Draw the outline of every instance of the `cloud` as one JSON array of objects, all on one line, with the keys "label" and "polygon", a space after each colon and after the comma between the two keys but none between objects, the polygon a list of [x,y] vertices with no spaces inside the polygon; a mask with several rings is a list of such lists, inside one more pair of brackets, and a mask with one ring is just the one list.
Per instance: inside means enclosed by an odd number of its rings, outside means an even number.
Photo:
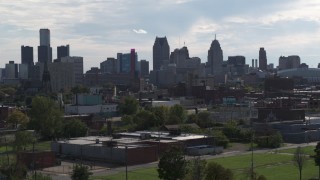
[{"label": "cloud", "polygon": [[133,29],[132,31],[138,34],[147,34],[147,31],[142,29]]},{"label": "cloud", "polygon": [[194,0],[176,0],[175,3],[180,4],[187,3],[192,1]]}]

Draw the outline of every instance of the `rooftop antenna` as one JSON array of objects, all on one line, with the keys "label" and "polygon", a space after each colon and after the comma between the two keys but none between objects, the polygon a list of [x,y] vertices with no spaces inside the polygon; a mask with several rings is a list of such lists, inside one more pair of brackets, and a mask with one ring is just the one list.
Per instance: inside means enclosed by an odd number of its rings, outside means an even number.
[{"label": "rooftop antenna", "polygon": [[180,47],[180,35],[179,37],[179,49]]},{"label": "rooftop antenna", "polygon": [[216,33],[215,35],[215,41],[216,39]]},{"label": "rooftop antenna", "polygon": [[184,43],[184,48],[185,46],[185,41]]}]

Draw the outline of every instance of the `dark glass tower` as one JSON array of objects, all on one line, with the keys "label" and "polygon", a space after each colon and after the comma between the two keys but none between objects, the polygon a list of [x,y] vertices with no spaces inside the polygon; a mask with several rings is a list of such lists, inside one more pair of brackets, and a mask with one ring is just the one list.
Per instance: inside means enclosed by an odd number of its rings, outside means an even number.
[{"label": "dark glass tower", "polygon": [[58,46],[57,49],[57,59],[60,60],[61,60],[62,57],[65,57],[70,56],[70,50],[69,45],[65,45],[67,46]]},{"label": "dark glass tower", "polygon": [[140,63],[140,75],[141,77],[145,77],[149,75],[149,62],[145,60],[141,60]]},{"label": "dark glass tower", "polygon": [[169,63],[169,60],[170,48],[166,37],[161,37],[163,38],[157,37],[156,38],[153,47],[153,70],[159,70],[162,65],[165,65]]},{"label": "dark glass tower", "polygon": [[259,51],[259,69],[262,70],[267,70],[267,58],[265,49],[262,47],[261,47]]},{"label": "dark glass tower", "polygon": [[32,65],[34,64],[33,59],[33,47],[27,46],[21,46],[21,64],[25,64]]}]

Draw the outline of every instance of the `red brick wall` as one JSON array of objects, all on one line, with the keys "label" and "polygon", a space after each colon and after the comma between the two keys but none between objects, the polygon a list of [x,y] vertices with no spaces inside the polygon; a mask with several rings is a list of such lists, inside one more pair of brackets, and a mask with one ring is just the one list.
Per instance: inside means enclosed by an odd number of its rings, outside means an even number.
[{"label": "red brick wall", "polygon": [[34,161],[36,165],[35,167],[36,169],[48,167],[54,166],[56,162],[55,154],[53,152],[49,151],[44,151],[46,152],[34,152],[36,153],[28,152],[22,152],[18,153],[18,161],[24,164],[29,168],[32,168],[32,165]]},{"label": "red brick wall", "polygon": [[147,147],[133,148],[128,148],[127,151],[127,159],[128,165],[140,164],[153,162],[158,160],[157,149],[157,147],[155,146],[151,146]]}]

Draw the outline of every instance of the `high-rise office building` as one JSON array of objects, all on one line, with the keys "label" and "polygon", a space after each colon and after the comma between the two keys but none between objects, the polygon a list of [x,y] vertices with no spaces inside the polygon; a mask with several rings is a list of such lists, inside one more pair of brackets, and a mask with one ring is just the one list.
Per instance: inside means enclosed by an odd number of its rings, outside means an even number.
[{"label": "high-rise office building", "polygon": [[40,46],[38,46],[38,62],[44,63],[45,62],[52,62],[52,49],[50,45],[50,30],[48,29],[40,29]]},{"label": "high-rise office building", "polygon": [[220,45],[219,41],[215,39],[215,40],[212,41],[210,48],[208,51],[208,64],[210,71],[209,69],[210,74],[214,75],[218,74],[222,71],[223,57],[223,52]]},{"label": "high-rise office building", "polygon": [[145,60],[141,60],[140,63],[140,77],[145,77],[149,75],[149,62]]},{"label": "high-rise office building", "polygon": [[52,48],[47,46],[38,46],[38,62],[43,63],[48,62],[52,62]]},{"label": "high-rise office building", "polygon": [[58,46],[57,49],[57,59],[60,60],[61,60],[62,57],[65,57],[70,56],[70,49],[69,45],[65,45],[67,46]]},{"label": "high-rise office building", "polygon": [[83,80],[83,57],[72,56],[68,56],[66,57],[62,57],[61,60],[62,63],[71,63],[73,66],[74,76],[74,82],[77,86],[78,85],[82,84]]},{"label": "high-rise office building", "polygon": [[118,72],[117,70],[118,64],[118,60],[114,58],[106,58],[108,59],[100,63],[100,69],[102,73],[109,73],[114,74]]},{"label": "high-rise office building", "polygon": [[[74,72],[75,64],[71,62],[56,62],[48,64],[48,69],[50,72],[50,78],[51,76],[50,82],[50,86],[48,87],[51,92],[58,92],[71,90],[71,88],[75,86],[75,74]],[[64,57],[67,58],[69,57]]]},{"label": "high-rise office building", "polygon": [[136,66],[138,57],[137,53],[133,48],[130,53],[126,53],[124,54],[122,53],[118,53],[117,56],[118,61],[119,65],[119,72],[122,73],[128,73],[132,74],[136,72],[137,68]]},{"label": "high-rise office building", "polygon": [[160,69],[162,65],[166,65],[169,64],[169,60],[170,48],[166,37],[156,37],[153,47],[153,70],[158,70]]},{"label": "high-rise office building", "polygon": [[136,49],[131,49],[130,56],[130,72],[132,77],[136,77],[136,71],[137,67],[136,69],[137,61],[137,56],[135,50]]},{"label": "high-rise office building", "polygon": [[283,56],[280,56],[279,59],[279,69],[281,70],[285,69],[289,69],[298,68],[300,65],[300,57],[297,55],[292,55],[287,57]]},{"label": "high-rise office building", "polygon": [[40,46],[46,46],[50,47],[50,30],[48,29],[40,29]]},{"label": "high-rise office building", "polygon": [[5,64],[5,78],[9,79],[13,79],[18,78],[18,64],[14,63],[14,61],[9,61],[9,63],[7,64]]},{"label": "high-rise office building", "polygon": [[262,70],[267,70],[267,58],[265,49],[262,47],[261,47],[259,51],[259,69]]},{"label": "high-rise office building", "polygon": [[180,49],[175,49],[172,53],[171,51],[170,58],[170,63],[175,64],[177,68],[181,67],[185,67],[185,66],[187,59],[190,59],[189,54],[188,48],[185,46]]},{"label": "high-rise office building", "polygon": [[32,65],[34,64],[33,59],[33,47],[27,46],[21,46],[21,64],[25,64]]}]

